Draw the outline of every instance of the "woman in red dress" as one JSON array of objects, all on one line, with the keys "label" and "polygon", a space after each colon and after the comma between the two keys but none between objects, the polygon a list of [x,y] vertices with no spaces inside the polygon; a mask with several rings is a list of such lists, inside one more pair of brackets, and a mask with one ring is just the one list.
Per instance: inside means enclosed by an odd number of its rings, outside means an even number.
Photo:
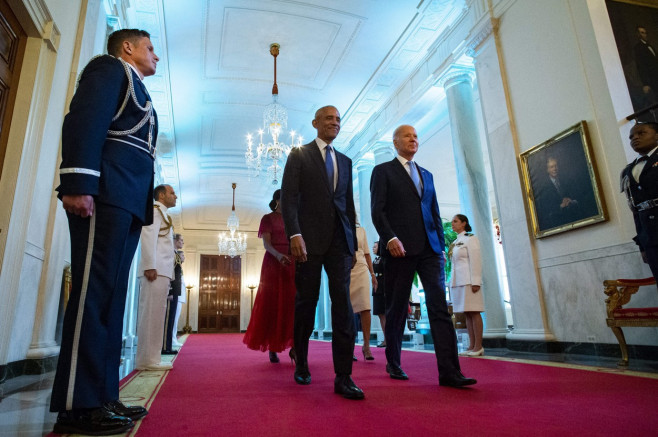
[{"label": "woman in red dress", "polygon": [[296,291],[294,281],[294,264],[289,253],[289,242],[285,234],[283,221],[279,206],[280,190],[276,190],[269,205],[273,212],[265,215],[261,221],[258,236],[263,239],[263,243],[266,250],[261,271],[260,281],[249,324],[243,340],[249,349],[265,351],[269,349],[269,358],[272,363],[280,362],[276,352],[281,352],[290,347],[290,359],[295,360],[293,345],[294,304]]}]

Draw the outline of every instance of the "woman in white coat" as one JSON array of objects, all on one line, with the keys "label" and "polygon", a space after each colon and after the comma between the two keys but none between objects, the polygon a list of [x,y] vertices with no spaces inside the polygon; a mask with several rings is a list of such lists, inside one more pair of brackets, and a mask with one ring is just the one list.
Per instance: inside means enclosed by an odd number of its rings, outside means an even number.
[{"label": "woman in white coat", "polygon": [[454,313],[463,312],[466,318],[466,322],[469,338],[469,348],[464,354],[468,356],[484,356],[484,349],[482,345],[483,327],[483,321],[480,313],[484,311],[484,303],[481,288],[482,271],[479,239],[474,235],[469,233],[472,229],[465,215],[457,214],[452,221],[452,228],[458,235],[457,239],[451,244],[448,255],[452,262],[450,288]]}]

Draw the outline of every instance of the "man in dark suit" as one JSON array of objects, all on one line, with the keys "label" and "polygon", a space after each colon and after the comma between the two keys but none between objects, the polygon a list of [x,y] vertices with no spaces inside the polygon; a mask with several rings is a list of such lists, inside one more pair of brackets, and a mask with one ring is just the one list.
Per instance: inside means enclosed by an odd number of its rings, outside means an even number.
[{"label": "man in dark suit", "polygon": [[579,202],[576,198],[573,188],[575,184],[560,175],[558,162],[555,157],[549,156],[546,161],[545,173],[538,176],[541,178],[535,194],[539,219],[539,228],[543,230],[563,225],[582,218],[582,214]]},{"label": "man in dark suit", "polygon": [[326,106],[318,110],[312,123],[317,132],[317,137],[314,141],[293,150],[288,157],[283,175],[281,193],[281,204],[286,233],[290,241],[290,250],[296,261],[295,283],[297,290],[295,302],[294,341],[296,355],[295,382],[304,385],[310,384],[311,378],[307,360],[309,339],[314,329],[316,309],[321,281],[321,273],[323,266],[329,278],[329,292],[332,302],[331,312],[332,322],[332,349],[335,374],[334,391],[349,399],[364,399],[364,394],[351,379],[354,335],[353,313],[349,296],[350,274],[357,245],[352,180],[352,161],[330,145],[340,131],[340,114],[334,106]]},{"label": "man in dark suit", "polygon": [[143,77],[154,74],[158,60],[147,32],[135,29],[123,29],[110,35],[107,46],[109,55],[94,58],[84,69],[62,127],[62,162],[60,168],[60,186],[56,189],[68,216],[71,244],[72,288],[64,319],[61,349],[51,399],[51,411],[59,413],[53,432],[92,435],[120,434],[131,428],[136,420],[148,414],[144,407],[129,407],[119,401],[119,370],[122,341],[122,329],[129,271],[143,225],[150,224],[153,218],[152,202],[157,121],[150,98],[142,82]]},{"label": "man in dark suit", "polygon": [[632,149],[640,155],[621,172],[621,187],[627,197],[629,206],[633,214],[637,235],[633,238],[641,252],[644,262],[649,264],[654,277],[658,279],[658,154],[656,150],[658,146],[658,122],[637,123],[631,130],[629,137]]},{"label": "man in dark suit", "polygon": [[648,98],[648,103],[655,103],[658,98],[658,54],[657,49],[648,42],[648,34],[646,28],[642,26],[637,26],[637,33],[639,40],[634,47],[634,51],[635,61],[639,77],[642,83],[642,91]]},{"label": "man in dark suit", "polygon": [[380,236],[380,243],[385,261],[385,285],[387,296],[386,325],[385,332],[387,365],[386,369],[392,379],[407,380],[408,376],[401,368],[401,345],[408,309],[408,302],[415,271],[419,276],[424,288],[430,325],[439,371],[439,384],[443,386],[460,387],[475,384],[476,380],[464,377],[460,369],[455,332],[445,299],[444,236],[432,174],[412,161],[419,145],[416,131],[412,126],[402,125],[394,131],[393,140],[398,156],[391,161],[376,166],[373,170],[370,186],[372,220]]}]

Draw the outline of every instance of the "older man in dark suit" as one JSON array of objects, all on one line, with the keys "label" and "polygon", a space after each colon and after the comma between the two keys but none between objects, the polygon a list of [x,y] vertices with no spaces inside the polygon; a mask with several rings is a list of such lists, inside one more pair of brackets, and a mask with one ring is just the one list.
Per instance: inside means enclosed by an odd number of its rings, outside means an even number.
[{"label": "older man in dark suit", "polygon": [[392,379],[407,380],[408,376],[401,368],[401,345],[407,313],[408,301],[415,272],[417,272],[423,284],[432,336],[439,370],[439,384],[443,386],[460,387],[475,384],[476,380],[464,377],[460,369],[455,332],[445,299],[444,245],[443,229],[432,174],[414,163],[413,158],[419,146],[416,130],[412,126],[402,125],[393,132],[393,143],[399,155],[391,161],[377,165],[373,170],[370,187],[371,191],[371,208],[373,222],[380,236],[380,248],[385,248],[383,255],[385,259],[385,286],[387,294],[386,327],[385,331],[387,364],[385,369]]},{"label": "older man in dark suit", "polygon": [[294,342],[297,360],[294,378],[297,383],[304,385],[310,384],[311,378],[307,360],[309,339],[314,329],[315,315],[321,280],[321,273],[323,266],[329,278],[329,292],[332,302],[332,348],[335,374],[334,391],[349,399],[364,399],[364,394],[351,379],[354,338],[353,314],[349,297],[350,273],[357,244],[356,237],[351,160],[333,148],[331,144],[340,131],[340,114],[334,106],[326,106],[318,110],[312,123],[317,132],[317,138],[312,142],[293,150],[288,157],[283,176],[281,192],[281,204],[286,233],[290,240],[290,250],[296,261],[295,283],[297,290],[295,303]]},{"label": "older man in dark suit", "polygon": [[535,197],[537,208],[539,215],[539,226],[541,230],[544,230],[564,225],[571,222],[586,217],[582,215],[584,212],[574,191],[578,188],[576,183],[564,177],[559,170],[558,160],[554,156],[549,156],[546,161],[545,173],[538,175],[539,180],[535,193]]},{"label": "older man in dark suit", "polygon": [[638,41],[634,47],[634,53],[637,70],[642,84],[642,91],[649,99],[649,103],[654,103],[658,98],[658,54],[657,49],[650,44],[648,40],[648,33],[645,27],[639,25],[637,28]]},{"label": "older man in dark suit", "polygon": [[153,221],[152,201],[157,120],[152,101],[141,79],[155,73],[158,60],[147,32],[135,29],[122,29],[111,34],[107,42],[108,55],[95,58],[85,67],[62,127],[62,159],[58,192],[68,218],[71,242],[72,288],[64,319],[61,349],[51,397],[51,411],[59,413],[53,432],[92,435],[105,435],[125,432],[134,425],[133,421],[145,416],[148,412],[142,407],[129,407],[119,402],[119,370],[122,341],[122,329],[129,271],[142,228]]}]

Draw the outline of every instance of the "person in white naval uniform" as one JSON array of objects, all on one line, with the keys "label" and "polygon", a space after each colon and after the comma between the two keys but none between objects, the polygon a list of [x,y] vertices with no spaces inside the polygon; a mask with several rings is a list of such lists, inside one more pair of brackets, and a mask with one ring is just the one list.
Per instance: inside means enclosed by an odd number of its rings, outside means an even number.
[{"label": "person in white naval uniform", "polygon": [[174,232],[172,220],[167,212],[168,208],[175,207],[177,197],[172,187],[168,185],[160,185],[154,189],[154,205],[153,224],[143,227],[141,233],[141,255],[139,267],[140,290],[137,327],[138,345],[135,361],[136,369],[141,370],[167,370],[172,368],[171,364],[161,362],[161,353],[163,338],[163,329],[167,298],[171,281],[174,275],[174,259],[175,253],[173,239]]},{"label": "person in white naval uniform", "polygon": [[484,311],[483,295],[481,290],[482,276],[481,256],[479,240],[475,235],[469,233],[472,229],[465,215],[457,214],[452,221],[452,229],[458,233],[458,237],[450,246],[448,256],[452,261],[450,287],[453,306],[453,312],[458,313],[463,312],[466,318],[466,322],[469,338],[469,348],[464,354],[470,356],[484,356],[484,350],[482,346],[483,326],[482,318],[480,313]]}]

